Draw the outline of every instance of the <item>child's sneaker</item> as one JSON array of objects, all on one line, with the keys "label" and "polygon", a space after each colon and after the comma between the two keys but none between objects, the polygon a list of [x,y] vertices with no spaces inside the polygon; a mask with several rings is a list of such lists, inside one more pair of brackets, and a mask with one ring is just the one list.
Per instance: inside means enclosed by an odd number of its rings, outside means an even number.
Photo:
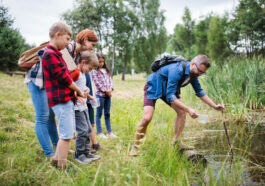
[{"label": "child's sneaker", "polygon": [[113,133],[109,133],[108,132],[107,137],[112,138],[117,138],[117,136]]},{"label": "child's sneaker", "polygon": [[107,136],[102,133],[101,133],[97,135],[98,137],[103,139],[107,139]]},{"label": "child's sneaker", "polygon": [[97,150],[95,151],[103,150],[103,149],[100,144],[96,143],[98,144],[92,144],[92,149]]},{"label": "child's sneaker", "polygon": [[75,159],[76,161],[82,164],[87,164],[92,162],[92,160],[88,158],[87,158],[85,154],[82,154],[80,155],[76,158]]},{"label": "child's sneaker", "polygon": [[89,152],[89,153],[86,154],[86,158],[90,160],[90,161],[94,161],[97,160],[101,158],[101,156],[97,155],[95,155]]}]

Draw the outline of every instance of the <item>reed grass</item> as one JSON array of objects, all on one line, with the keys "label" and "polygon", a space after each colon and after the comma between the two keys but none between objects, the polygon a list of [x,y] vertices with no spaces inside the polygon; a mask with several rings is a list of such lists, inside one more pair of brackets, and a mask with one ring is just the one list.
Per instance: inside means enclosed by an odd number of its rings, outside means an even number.
[{"label": "reed grass", "polygon": [[245,58],[238,58],[234,57],[226,61],[224,61],[222,66],[218,66],[214,64],[208,71],[203,83],[207,88],[207,93],[217,101],[224,103],[227,107],[227,111],[230,115],[230,119],[241,120],[245,120],[249,115],[249,111],[254,110],[260,109],[264,109],[265,101],[265,59],[260,57],[255,57],[251,59]]}]

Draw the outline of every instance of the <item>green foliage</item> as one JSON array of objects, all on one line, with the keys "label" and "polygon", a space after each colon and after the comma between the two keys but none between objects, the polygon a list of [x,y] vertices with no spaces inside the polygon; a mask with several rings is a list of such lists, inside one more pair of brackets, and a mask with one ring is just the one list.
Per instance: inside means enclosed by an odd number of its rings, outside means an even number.
[{"label": "green foliage", "polygon": [[207,46],[206,50],[207,49],[209,56],[212,60],[218,62],[216,63],[221,64],[222,61],[221,60],[225,59],[228,55],[229,48],[225,33],[224,24],[222,19],[216,16],[213,16],[209,24],[209,29],[207,35],[208,42]]},{"label": "green foliage", "polygon": [[231,41],[236,44],[236,48],[240,48],[245,50],[245,51],[249,56],[261,54],[264,56],[265,35],[264,31],[265,27],[264,21],[265,22],[264,0],[240,0],[238,5],[235,10],[233,14],[233,18],[230,23],[232,28],[230,34]]},{"label": "green foliage", "polygon": [[185,9],[184,14],[182,17],[183,25],[181,24],[177,24],[175,27],[173,37],[174,42],[173,42],[175,50],[178,54],[182,54],[184,56],[188,59],[190,59],[195,56],[196,53],[195,52],[192,48],[195,42],[195,38],[194,31],[195,23],[193,19],[192,21],[191,14],[191,13],[187,6]]},{"label": "green foliage", "polygon": [[17,29],[12,28],[13,21],[9,15],[8,14],[8,9],[0,5],[0,28],[1,26],[0,35],[0,70],[13,70],[18,69],[18,59],[22,52],[23,52],[30,47],[25,43],[25,41]]},{"label": "green foliage", "polygon": [[213,15],[209,14],[203,19],[195,26],[195,35],[196,51],[197,54],[207,54],[208,36],[208,32],[209,26],[212,16]]}]

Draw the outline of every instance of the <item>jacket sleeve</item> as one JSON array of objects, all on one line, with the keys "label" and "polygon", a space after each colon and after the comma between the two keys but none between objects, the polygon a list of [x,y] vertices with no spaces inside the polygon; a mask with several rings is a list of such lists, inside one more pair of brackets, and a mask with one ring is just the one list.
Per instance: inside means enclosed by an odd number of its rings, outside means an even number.
[{"label": "jacket sleeve", "polygon": [[195,79],[190,82],[195,92],[197,97],[202,97],[207,94],[206,93],[203,89],[202,89],[199,81],[197,77],[196,79]]},{"label": "jacket sleeve", "polygon": [[166,99],[168,103],[172,102],[177,99],[176,95],[175,95],[178,88],[178,83],[180,79],[183,72],[183,70],[179,68],[169,68],[168,71],[168,77],[166,93]]}]

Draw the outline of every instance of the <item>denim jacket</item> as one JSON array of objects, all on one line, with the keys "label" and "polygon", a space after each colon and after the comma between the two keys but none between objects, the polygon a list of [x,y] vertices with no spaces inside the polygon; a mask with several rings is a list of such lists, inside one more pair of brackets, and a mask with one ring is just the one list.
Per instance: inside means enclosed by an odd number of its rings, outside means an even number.
[{"label": "denim jacket", "polygon": [[[182,63],[173,63],[160,68],[158,71],[151,74],[147,77],[147,85],[148,83],[147,95],[148,99],[155,100],[164,96],[165,96],[168,103],[172,102],[177,99],[176,94],[180,94],[180,85],[189,77],[190,69],[190,62],[187,61],[183,80],[182,78],[183,72],[183,68]],[[192,86],[195,92],[197,97],[201,97],[207,94],[205,92],[202,88],[197,77],[189,82]]]}]

